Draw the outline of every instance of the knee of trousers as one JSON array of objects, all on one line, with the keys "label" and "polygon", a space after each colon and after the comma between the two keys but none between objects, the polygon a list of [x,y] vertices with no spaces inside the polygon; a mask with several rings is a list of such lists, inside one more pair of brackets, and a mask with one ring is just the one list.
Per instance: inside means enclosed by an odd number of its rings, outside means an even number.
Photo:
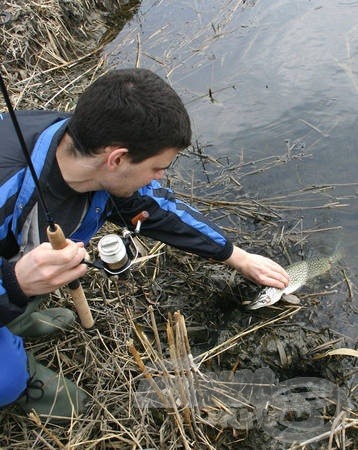
[{"label": "knee of trousers", "polygon": [[0,407],[5,406],[17,400],[22,393],[26,388],[29,375],[27,365],[27,355],[24,347],[22,338],[11,333],[7,327],[0,327]]}]

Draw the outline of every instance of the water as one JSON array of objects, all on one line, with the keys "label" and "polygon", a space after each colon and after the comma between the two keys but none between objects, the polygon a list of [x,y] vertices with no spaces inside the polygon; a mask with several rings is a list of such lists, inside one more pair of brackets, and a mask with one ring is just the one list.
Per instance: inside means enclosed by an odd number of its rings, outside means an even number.
[{"label": "water", "polygon": [[[245,175],[247,168],[238,174],[245,193],[259,199],[289,194],[313,186],[329,186],[324,190],[314,190],[311,196],[297,197],[300,208],[282,212],[287,219],[300,219],[305,229],[333,228],[331,231],[310,234],[308,244],[313,253],[330,254],[338,244],[345,249],[344,266],[352,286],[357,283],[358,255],[357,223],[358,215],[358,149],[358,0],[267,0],[249,1],[243,6],[241,1],[227,0],[165,1],[143,0],[136,14],[107,48],[109,62],[117,67],[139,66],[151,69],[168,80],[181,96],[189,111],[193,122],[194,138],[205,149],[205,153],[233,164],[257,160],[271,156],[287,154],[289,147],[292,154],[288,161],[254,175]],[[329,297],[314,317],[323,324],[356,339],[357,304],[348,298],[346,293]],[[182,166],[193,171],[193,164],[182,158]],[[199,163],[194,176],[204,179]],[[265,168],[266,161],[254,166]],[[330,208],[320,206],[331,203]]]}]

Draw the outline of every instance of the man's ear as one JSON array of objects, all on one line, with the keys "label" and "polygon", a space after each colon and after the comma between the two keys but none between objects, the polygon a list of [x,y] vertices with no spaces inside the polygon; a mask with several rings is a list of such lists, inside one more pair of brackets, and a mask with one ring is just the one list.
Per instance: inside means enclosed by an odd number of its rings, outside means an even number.
[{"label": "man's ear", "polygon": [[107,158],[107,166],[111,169],[113,170],[117,168],[124,161],[125,157],[128,153],[128,149],[120,147],[112,146],[110,146],[106,148]]}]

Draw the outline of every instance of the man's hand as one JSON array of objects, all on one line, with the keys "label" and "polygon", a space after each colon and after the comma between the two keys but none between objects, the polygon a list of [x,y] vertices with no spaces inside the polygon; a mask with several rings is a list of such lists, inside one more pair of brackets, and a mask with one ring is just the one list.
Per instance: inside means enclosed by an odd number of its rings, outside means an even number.
[{"label": "man's hand", "polygon": [[289,276],[283,268],[272,260],[263,256],[249,253],[235,246],[231,257],[226,260],[225,263],[241,272],[243,276],[258,284],[274,287],[281,289],[287,287],[289,280]]},{"label": "man's hand", "polygon": [[23,291],[28,297],[52,292],[85,274],[88,267],[80,262],[86,257],[86,251],[82,243],[75,243],[67,239],[67,246],[60,250],[54,250],[49,243],[43,243],[19,259],[15,266],[15,272],[19,285]]}]

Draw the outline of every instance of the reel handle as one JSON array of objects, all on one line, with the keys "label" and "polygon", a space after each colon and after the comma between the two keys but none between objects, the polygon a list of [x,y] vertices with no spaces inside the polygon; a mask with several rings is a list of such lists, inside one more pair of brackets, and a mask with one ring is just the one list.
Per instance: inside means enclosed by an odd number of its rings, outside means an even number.
[{"label": "reel handle", "polygon": [[[94,320],[91,312],[88,305],[87,300],[82,287],[79,280],[74,280],[68,284],[69,289],[82,326],[87,329],[91,328],[94,324]],[[60,250],[66,247],[67,245],[66,239],[60,226],[54,223],[55,231],[51,230],[49,226],[47,229],[47,235],[50,242],[54,250]]]}]

